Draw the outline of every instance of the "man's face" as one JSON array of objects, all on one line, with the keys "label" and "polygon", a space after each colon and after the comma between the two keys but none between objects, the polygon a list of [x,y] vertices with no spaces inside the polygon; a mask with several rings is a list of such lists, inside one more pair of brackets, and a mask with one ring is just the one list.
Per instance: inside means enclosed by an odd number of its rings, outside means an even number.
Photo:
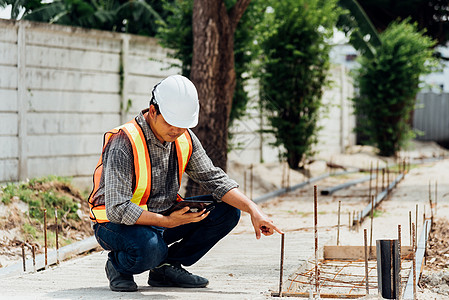
[{"label": "man's face", "polygon": [[152,104],[148,112],[148,116],[147,120],[153,132],[157,139],[163,143],[166,142],[173,142],[186,131],[186,128],[181,128],[173,126],[167,123],[161,114],[157,114],[156,110]]}]

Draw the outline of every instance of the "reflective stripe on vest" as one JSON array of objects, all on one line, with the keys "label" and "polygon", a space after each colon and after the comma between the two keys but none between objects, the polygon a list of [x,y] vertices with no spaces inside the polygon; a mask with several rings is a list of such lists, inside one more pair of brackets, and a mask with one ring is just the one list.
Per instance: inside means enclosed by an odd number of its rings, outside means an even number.
[{"label": "reflective stripe on vest", "polygon": [[[132,121],[109,131],[104,135],[103,152],[112,135],[118,133],[121,129],[126,133],[131,143],[133,151],[136,184],[130,201],[141,207],[145,210],[148,210],[147,203],[151,190],[151,162],[146,141],[142,130],[135,120]],[[193,149],[190,135],[187,131],[175,141],[175,146],[177,153],[179,175],[178,173],[179,185],[181,184],[181,179],[191,155]],[[106,215],[105,205],[93,206],[92,199],[98,189],[103,168],[101,156],[94,173],[94,188],[89,198],[89,203],[91,208],[91,212],[90,216],[93,221],[101,223],[109,221]]]}]

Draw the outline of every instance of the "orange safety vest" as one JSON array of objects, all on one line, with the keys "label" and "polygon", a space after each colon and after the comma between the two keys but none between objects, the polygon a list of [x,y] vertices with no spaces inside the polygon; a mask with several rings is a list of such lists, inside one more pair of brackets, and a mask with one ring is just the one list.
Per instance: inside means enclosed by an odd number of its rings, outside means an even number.
[{"label": "orange safety vest", "polygon": [[[135,119],[109,131],[104,134],[103,152],[112,135],[117,133],[121,130],[125,132],[131,143],[133,152],[136,183],[134,188],[133,195],[130,201],[141,207],[145,210],[148,210],[147,203],[151,190],[151,162],[145,137],[141,128],[137,123]],[[99,223],[109,222],[106,215],[105,205],[93,205],[93,198],[99,187],[101,176],[103,169],[103,155],[102,153],[93,175],[94,186],[88,200],[90,208],[90,217],[92,221]],[[175,147],[177,152],[179,176],[179,184],[181,184],[181,179],[191,155],[193,149],[190,135],[187,131],[175,141]]]}]

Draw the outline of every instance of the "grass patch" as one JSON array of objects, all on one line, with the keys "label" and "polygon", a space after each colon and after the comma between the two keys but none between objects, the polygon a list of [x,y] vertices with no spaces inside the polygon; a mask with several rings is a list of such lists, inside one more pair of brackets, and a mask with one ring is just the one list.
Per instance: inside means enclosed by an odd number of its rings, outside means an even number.
[{"label": "grass patch", "polygon": [[70,178],[54,176],[45,177],[32,179],[27,182],[15,183],[9,183],[0,190],[1,200],[5,205],[9,204],[16,199],[20,200],[29,205],[29,214],[30,218],[43,222],[44,216],[44,209],[47,209],[47,218],[54,218],[55,214],[55,209],[57,209],[59,215],[64,215],[69,219],[79,220],[78,216],[76,213],[80,206],[79,203],[69,196],[69,193],[65,194],[70,190]]}]

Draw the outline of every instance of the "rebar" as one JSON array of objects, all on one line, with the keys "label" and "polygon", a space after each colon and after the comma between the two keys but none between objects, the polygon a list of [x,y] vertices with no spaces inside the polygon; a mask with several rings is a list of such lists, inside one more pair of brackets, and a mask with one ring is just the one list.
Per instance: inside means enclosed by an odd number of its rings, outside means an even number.
[{"label": "rebar", "polygon": [[[437,181],[435,181],[435,217],[437,214],[437,190],[438,184],[437,186]],[[432,221],[433,223],[433,220]]]},{"label": "rebar", "polygon": [[59,257],[59,246],[58,235],[59,231],[58,224],[58,217],[57,210],[55,207],[55,223],[56,227],[55,231],[56,239],[56,262],[58,266],[60,264]]},{"label": "rebar", "polygon": [[410,241],[410,246],[412,246],[412,222],[411,211],[409,211],[409,225]]},{"label": "rebar", "polygon": [[280,267],[280,272],[279,289],[279,297],[282,297],[282,292],[283,278],[284,260],[284,239],[285,235],[283,232],[281,235],[281,250]]},{"label": "rebar", "polygon": [[367,241],[367,229],[364,229],[364,244],[365,262],[365,266],[366,288],[366,292],[367,296],[369,294],[369,290],[368,269],[368,255],[367,246],[368,248]]},{"label": "rebar", "polygon": [[45,269],[49,268],[48,267],[48,253],[47,236],[47,211],[48,210],[44,209],[44,236],[45,254]]},{"label": "rebar", "polygon": [[253,164],[251,164],[250,167],[250,199],[253,199]]},{"label": "rebar", "polygon": [[385,188],[384,182],[385,180],[385,169],[382,169],[382,190],[386,189]]},{"label": "rebar", "polygon": [[246,181],[247,183],[246,174],[247,174],[246,171],[246,169],[243,174],[243,186],[244,194],[247,195],[247,190],[246,188],[247,186]]},{"label": "rebar", "polygon": [[416,299],[416,251],[415,232],[415,228],[413,225],[412,229],[412,233],[413,239],[412,237],[413,243],[413,248],[412,246],[413,251],[412,257],[413,281],[413,298]]},{"label": "rebar", "polygon": [[373,231],[373,226],[374,210],[374,197],[372,197],[371,200],[371,223],[370,240],[370,258],[372,255],[372,251]]},{"label": "rebar", "polygon": [[317,187],[318,186],[314,185],[314,225],[315,245],[315,284],[316,292],[319,298],[319,279],[318,260],[318,236],[317,221],[318,217],[317,210]]},{"label": "rebar", "polygon": [[378,175],[379,171],[379,161],[377,161],[376,172],[376,188],[375,193],[377,197],[378,191],[378,183],[379,173]]},{"label": "rebar", "polygon": [[23,272],[26,272],[26,265],[25,250],[25,246],[23,242],[22,242],[21,246],[22,254],[23,270]]},{"label": "rebar", "polygon": [[338,207],[338,218],[337,233],[337,246],[339,245],[339,241],[340,229],[340,218],[341,204],[341,200],[339,200]]},{"label": "rebar", "polygon": [[33,267],[33,271],[35,274],[37,270],[36,267],[36,249],[34,243],[32,246],[32,253]]},{"label": "rebar", "polygon": [[373,172],[372,167],[373,169],[372,164],[372,160],[370,163],[370,174],[369,187],[368,202],[368,204],[371,200],[372,188],[372,170]]},{"label": "rebar", "polygon": [[417,234],[418,230],[418,211],[419,207],[418,209],[418,204],[416,204],[415,215],[415,234]]},{"label": "rebar", "polygon": [[402,243],[401,236],[401,226],[399,223],[398,228],[398,245],[399,261],[398,265],[399,271],[399,279],[397,293],[397,298],[401,300],[402,288],[401,282],[402,284],[401,276],[402,264],[401,247]]}]

